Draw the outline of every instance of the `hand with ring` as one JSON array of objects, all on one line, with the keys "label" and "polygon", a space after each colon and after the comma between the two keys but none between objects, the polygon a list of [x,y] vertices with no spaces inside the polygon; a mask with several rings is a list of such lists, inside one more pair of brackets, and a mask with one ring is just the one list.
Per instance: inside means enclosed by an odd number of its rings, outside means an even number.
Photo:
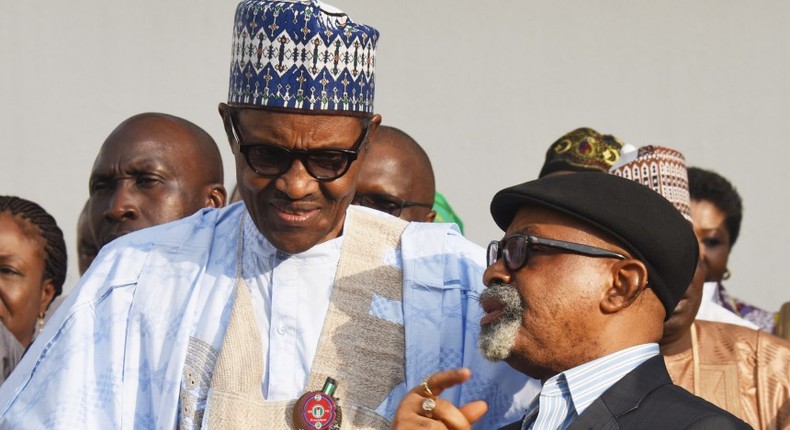
[{"label": "hand with ring", "polygon": [[393,418],[391,429],[412,429],[416,428],[460,430],[471,430],[471,425],[481,418],[487,412],[487,404],[483,401],[474,401],[460,407],[457,407],[448,401],[437,397],[446,389],[466,381],[471,377],[471,370],[464,368],[439,372],[429,376],[420,384],[412,389],[402,400]]}]

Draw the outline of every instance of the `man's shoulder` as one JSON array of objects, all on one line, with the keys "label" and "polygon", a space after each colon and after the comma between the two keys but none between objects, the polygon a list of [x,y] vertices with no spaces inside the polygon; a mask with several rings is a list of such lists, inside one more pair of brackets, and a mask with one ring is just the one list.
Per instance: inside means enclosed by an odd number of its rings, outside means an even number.
[{"label": "man's shoulder", "polygon": [[787,357],[790,353],[790,341],[773,335],[760,330],[727,323],[696,320],[695,324],[698,326],[699,331],[700,343],[718,349],[718,354],[723,354],[720,350],[724,349],[736,352],[740,355],[753,355],[764,350],[770,350],[772,354],[778,354]]},{"label": "man's shoulder", "polygon": [[481,247],[467,239],[460,233],[455,225],[443,223],[435,224],[431,223],[411,222],[406,228],[401,237],[401,257],[404,269],[404,275],[421,285],[443,286],[443,288],[482,289],[482,274],[485,269],[485,252]]},{"label": "man's shoulder", "polygon": [[146,266],[157,266],[157,270],[164,271],[169,267],[168,260],[183,260],[200,261],[209,253],[217,238],[237,237],[234,233],[238,228],[239,217],[245,212],[244,206],[233,205],[222,209],[204,209],[186,218],[136,231],[120,237],[102,248],[88,271],[78,285],[94,283],[98,285],[118,285],[134,283]]},{"label": "man's shoulder", "polygon": [[[677,428],[705,430],[724,429],[751,429],[748,425],[729,413],[673,384],[660,384],[650,392],[640,397],[637,403],[627,410],[620,412],[615,408],[611,408],[611,404],[599,399],[569,426],[569,430],[584,429],[673,429]],[[629,398],[629,394],[619,393],[624,387],[615,385],[607,395],[610,401],[613,396]],[[499,430],[521,430],[521,421],[516,421]]]},{"label": "man's shoulder", "polygon": [[[651,428],[730,429],[746,429],[751,428],[735,416],[705,400],[690,393],[684,389],[670,382],[662,357],[658,356],[645,362],[609,389],[602,397],[621,428]],[[629,407],[626,399],[630,398],[634,404]]]},{"label": "man's shoulder", "polygon": [[181,245],[187,245],[195,240],[187,240],[200,233],[225,228],[238,228],[238,219],[246,210],[243,204],[234,204],[223,208],[205,208],[187,217],[170,222],[150,227],[130,233],[119,238],[108,245],[118,247],[139,245],[144,243],[165,246],[176,244]]},{"label": "man's shoulder", "polygon": [[729,323],[716,321],[696,320],[695,323],[699,328],[701,335],[711,336],[717,339],[735,339],[746,340],[751,343],[757,341],[759,330]]},{"label": "man's shoulder", "polygon": [[448,260],[459,259],[465,261],[472,261],[477,265],[484,265],[484,249],[463,236],[455,223],[408,222],[379,211],[364,207],[352,205],[348,210],[354,220],[350,228],[365,228],[371,235],[382,234],[388,234],[396,230],[400,236],[400,251],[404,259],[427,262],[431,264],[444,263]]},{"label": "man's shoulder", "polygon": [[484,254],[483,248],[462,235],[457,226],[451,223],[442,223],[410,222],[403,233],[403,240],[410,240],[422,243],[427,252],[437,253],[438,252],[455,254],[470,255],[477,259]]},{"label": "man's shoulder", "polygon": [[215,236],[230,237],[236,238],[235,235],[225,234],[237,230],[239,217],[245,212],[244,206],[234,205],[223,208],[205,208],[188,217],[136,231],[120,237],[106,245],[101,249],[97,259],[109,256],[116,256],[120,254],[127,254],[129,250],[134,250],[147,253],[155,249],[169,249],[169,253],[192,248],[203,248],[210,245]]},{"label": "man's shoulder", "polygon": [[732,414],[674,384],[667,384],[659,387],[648,395],[638,409],[642,413],[635,413],[631,418],[627,413],[622,421],[633,419],[635,424],[647,420],[668,428],[715,429],[749,429],[748,425]]}]

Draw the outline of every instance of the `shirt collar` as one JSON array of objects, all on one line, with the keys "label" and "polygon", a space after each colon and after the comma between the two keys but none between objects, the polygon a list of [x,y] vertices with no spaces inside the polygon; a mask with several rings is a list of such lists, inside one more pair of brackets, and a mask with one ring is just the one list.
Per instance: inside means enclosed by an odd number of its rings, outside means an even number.
[{"label": "shirt collar", "polygon": [[571,397],[579,415],[595,400],[599,397],[609,388],[623,377],[648,359],[660,353],[657,343],[648,343],[627,348],[594,360],[563,372],[567,380]]},{"label": "shirt collar", "polygon": [[570,395],[571,403],[578,416],[608,389],[623,377],[648,359],[659,354],[658,344],[650,343],[630,347],[602,357],[567,370],[548,379],[544,384],[539,395],[528,406],[522,428],[527,428],[537,415],[538,411],[540,396]]}]

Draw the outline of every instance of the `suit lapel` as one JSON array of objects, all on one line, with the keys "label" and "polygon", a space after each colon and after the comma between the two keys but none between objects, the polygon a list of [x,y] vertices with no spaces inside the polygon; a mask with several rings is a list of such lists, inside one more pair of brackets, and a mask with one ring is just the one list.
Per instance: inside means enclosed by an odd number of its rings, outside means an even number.
[{"label": "suit lapel", "polygon": [[637,409],[647,395],[662,385],[671,384],[662,356],[658,355],[649,359],[626,375],[606,391],[597,399],[569,426],[568,430],[590,429],[603,430],[618,429],[617,419],[623,415]]},{"label": "suit lapel", "polygon": [[499,429],[500,430],[520,430],[521,428],[523,419],[520,419],[519,421],[511,423],[506,426]]},{"label": "suit lapel", "polygon": [[614,417],[605,404],[602,398],[598,398],[579,416],[571,423],[567,430],[595,429],[598,430],[613,430],[620,429]]},{"label": "suit lapel", "polygon": [[[672,384],[661,355],[658,355],[649,359],[627,374],[608,389],[597,399],[578,417],[569,425],[568,430],[592,429],[597,430],[616,430],[620,428],[617,420],[622,416],[637,409],[648,395],[660,386]],[[520,430],[521,421],[505,426],[501,430]]]}]

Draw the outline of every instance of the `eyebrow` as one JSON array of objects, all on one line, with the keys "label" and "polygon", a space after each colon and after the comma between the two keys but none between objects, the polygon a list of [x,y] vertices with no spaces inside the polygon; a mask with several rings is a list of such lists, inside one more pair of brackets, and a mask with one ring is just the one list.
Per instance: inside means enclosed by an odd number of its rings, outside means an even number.
[{"label": "eyebrow", "polygon": [[17,255],[11,254],[6,254],[0,253],[0,262],[2,262],[8,264],[8,263],[15,264],[27,264],[26,260],[22,258]]},{"label": "eyebrow", "polygon": [[518,229],[508,236],[512,236],[514,234],[519,234],[529,236],[535,236],[539,235],[539,230],[536,226],[532,225],[528,225]]},{"label": "eyebrow", "polygon": [[712,227],[706,228],[701,226],[697,228],[703,233],[711,233],[726,232],[726,228],[724,226],[716,227]]},{"label": "eyebrow", "polygon": [[132,175],[138,175],[152,172],[163,173],[172,173],[174,169],[170,164],[152,157],[142,157],[125,163],[124,169],[119,172],[114,165],[110,168],[104,168],[96,170],[92,172],[90,178],[99,178],[103,179],[116,177],[120,173],[122,177],[127,174]]}]

